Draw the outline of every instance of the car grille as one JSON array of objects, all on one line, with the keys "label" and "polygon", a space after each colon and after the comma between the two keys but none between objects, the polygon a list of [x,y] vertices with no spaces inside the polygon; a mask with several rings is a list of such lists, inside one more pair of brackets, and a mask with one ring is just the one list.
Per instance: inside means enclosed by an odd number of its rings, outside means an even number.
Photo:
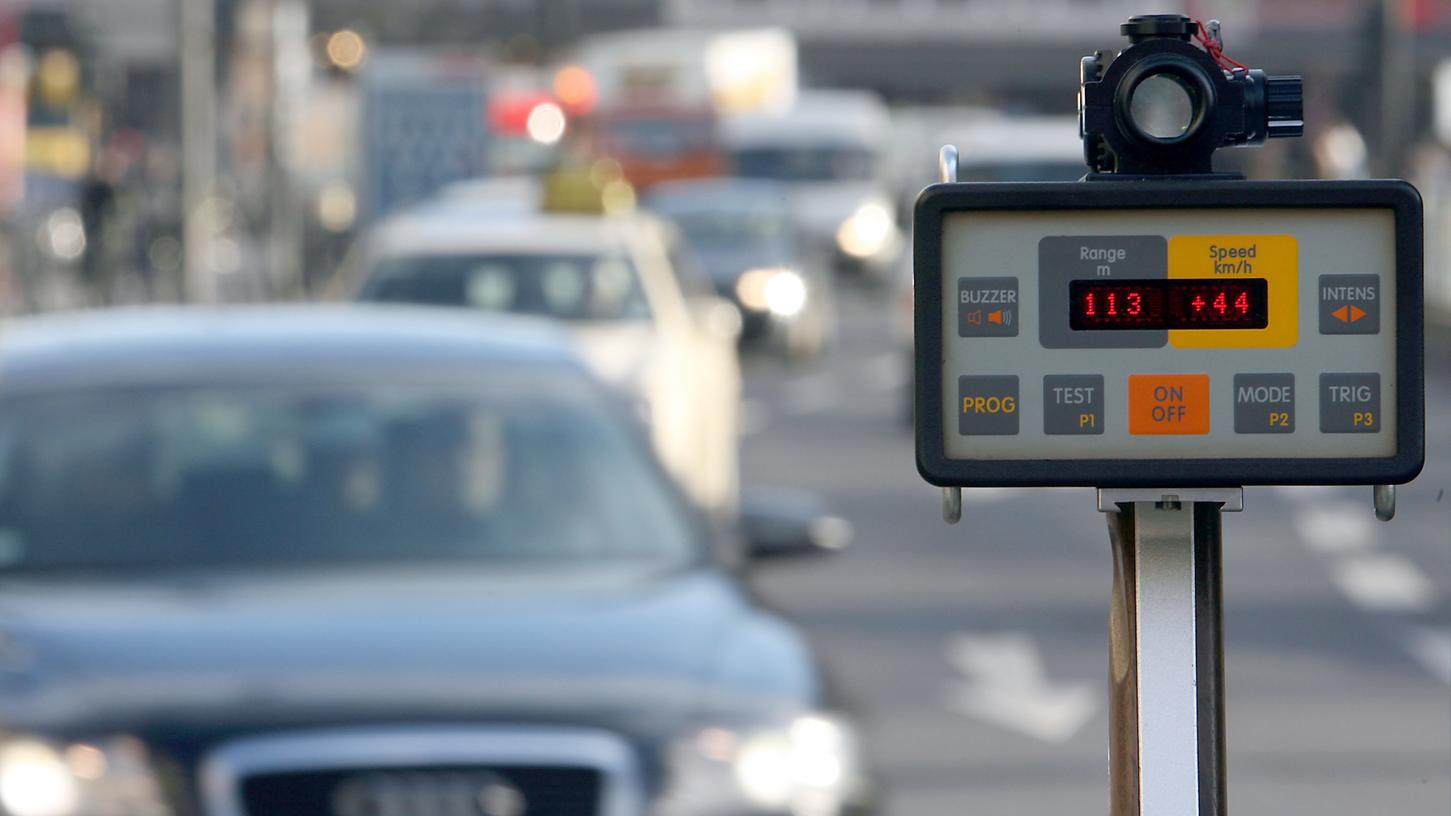
[{"label": "car grille", "polygon": [[572,767],[504,767],[484,768],[461,766],[285,772],[257,775],[242,780],[241,794],[247,816],[596,816],[601,790],[601,774],[595,769]]},{"label": "car grille", "polygon": [[638,816],[645,811],[646,796],[634,748],[619,735],[595,729],[560,727],[490,727],[386,726],[265,734],[242,738],[217,747],[202,761],[198,779],[206,816]]}]

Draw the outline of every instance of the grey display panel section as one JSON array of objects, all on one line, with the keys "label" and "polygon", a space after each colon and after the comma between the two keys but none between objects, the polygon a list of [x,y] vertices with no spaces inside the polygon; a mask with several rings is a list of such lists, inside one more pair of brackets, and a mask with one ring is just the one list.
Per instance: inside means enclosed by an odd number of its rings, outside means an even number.
[{"label": "grey display panel section", "polygon": [[[1334,335],[1320,333],[1320,273],[1374,276],[1384,305],[1397,302],[1395,213],[1390,208],[1332,209],[1249,209],[1053,211],[980,211],[945,214],[941,230],[943,325],[957,323],[958,278],[988,275],[1018,279],[1021,327],[1018,338],[988,342],[944,333],[940,370],[943,418],[959,417],[959,377],[1019,376],[1016,435],[962,435],[957,421],[944,422],[942,443],[947,459],[973,460],[1385,458],[1397,453],[1397,332],[1394,320],[1385,320],[1376,334]],[[1298,341],[1283,348],[1176,348],[1172,331],[1160,347],[1125,348],[1116,341],[1112,349],[1047,344],[1056,334],[1047,321],[1067,327],[1067,281],[1078,275],[1098,276],[1097,264],[1061,274],[1042,255],[1061,252],[1066,265],[1071,248],[1089,246],[1124,247],[1129,238],[1141,243],[1143,253],[1155,242],[1154,257],[1167,257],[1163,242],[1175,236],[1293,235],[1299,246]],[[1137,374],[1208,374],[1208,434],[1129,434],[1128,377]],[[1286,432],[1248,433],[1236,432],[1236,376],[1290,374],[1299,385],[1293,402],[1299,420]],[[1044,376],[1103,376],[1102,434],[1050,434]],[[1308,389],[1326,374],[1379,376],[1377,426],[1349,431],[1322,431],[1322,388]],[[1062,310],[1045,314],[1044,299],[1063,293]],[[1331,426],[1341,428],[1337,412]]]},{"label": "grey display panel section", "polygon": [[1039,338],[1044,348],[1157,348],[1166,345],[1168,332],[1161,330],[1140,331],[1128,330],[1110,334],[1072,330],[1070,326],[1069,283],[1074,280],[1107,280],[1162,279],[1168,276],[1168,248],[1166,238],[1155,235],[1095,236],[1052,235],[1040,239],[1038,246]]}]

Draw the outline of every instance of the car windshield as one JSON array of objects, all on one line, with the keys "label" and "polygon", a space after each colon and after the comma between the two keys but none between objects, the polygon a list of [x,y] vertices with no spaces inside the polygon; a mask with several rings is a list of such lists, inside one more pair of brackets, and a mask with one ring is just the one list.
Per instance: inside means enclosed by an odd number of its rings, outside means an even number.
[{"label": "car windshield", "polygon": [[490,311],[517,313],[580,321],[646,319],[651,314],[635,267],[624,256],[576,254],[482,254],[478,255],[414,255],[385,258],[377,264],[361,296],[363,300],[430,305],[467,307]]},{"label": "car windshield", "polygon": [[791,226],[785,212],[768,209],[755,210],[700,210],[671,214],[671,218],[682,230],[690,244],[697,248],[714,249],[745,246],[778,245],[788,240]]},{"label": "car windshield", "polygon": [[479,370],[450,372],[443,383],[407,375],[331,384],[110,388],[0,401],[0,571],[50,572],[238,566],[359,565],[376,562],[522,563],[580,567],[610,563],[680,564],[693,555],[693,524],[644,450],[615,417],[594,405],[594,389],[520,383],[516,374],[479,387]]},{"label": "car windshield", "polygon": [[736,173],[741,177],[792,181],[857,181],[873,179],[875,172],[875,157],[871,151],[862,146],[822,146],[805,147],[756,147],[737,150],[731,156]]}]

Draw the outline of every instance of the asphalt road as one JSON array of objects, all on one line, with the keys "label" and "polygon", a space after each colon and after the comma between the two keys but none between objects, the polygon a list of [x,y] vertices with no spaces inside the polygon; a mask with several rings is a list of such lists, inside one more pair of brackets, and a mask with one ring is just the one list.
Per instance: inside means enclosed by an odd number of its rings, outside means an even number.
[{"label": "asphalt road", "polygon": [[[796,369],[764,359],[747,362],[744,467],[747,482],[813,488],[856,526],[854,549],[830,558],[761,568],[756,581],[764,597],[802,621],[866,724],[871,749],[887,783],[887,811],[893,815],[1094,813],[1107,811],[1107,616],[1111,569],[1105,524],[1090,489],[966,490],[963,523],[951,528],[940,520],[940,492],[920,481],[913,463],[911,435],[902,421],[903,354],[892,344],[886,295],[850,291],[841,299],[841,338],[833,354],[816,365]],[[1236,814],[1447,814],[1451,807],[1451,456],[1451,356],[1432,356],[1428,373],[1428,465],[1421,478],[1400,490],[1398,517],[1389,525],[1374,522],[1369,488],[1247,489],[1245,512],[1225,516],[1226,663],[1229,806]]]}]

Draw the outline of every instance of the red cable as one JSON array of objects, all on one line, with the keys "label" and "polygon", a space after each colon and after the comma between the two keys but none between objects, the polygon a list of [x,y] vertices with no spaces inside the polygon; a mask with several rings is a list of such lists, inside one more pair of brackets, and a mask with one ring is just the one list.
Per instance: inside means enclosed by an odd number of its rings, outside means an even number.
[{"label": "red cable", "polygon": [[1203,22],[1195,19],[1198,29],[1196,36],[1202,46],[1222,69],[1231,72],[1235,69],[1249,71],[1249,67],[1223,54],[1222,44],[1210,39],[1207,34],[1207,28]]}]

